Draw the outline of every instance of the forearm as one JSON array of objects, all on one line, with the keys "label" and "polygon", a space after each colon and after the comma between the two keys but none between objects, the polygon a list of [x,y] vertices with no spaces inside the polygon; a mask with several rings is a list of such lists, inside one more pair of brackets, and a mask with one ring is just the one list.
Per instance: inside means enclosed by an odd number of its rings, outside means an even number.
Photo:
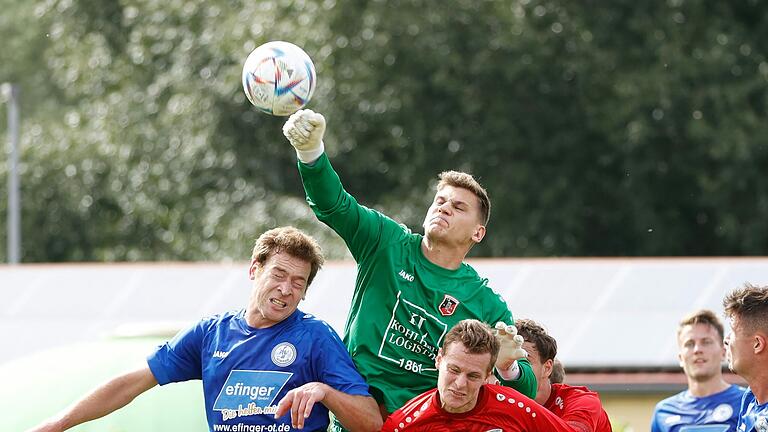
[{"label": "forearm", "polygon": [[528,397],[534,399],[536,395],[537,385],[536,377],[530,364],[527,359],[518,359],[518,365],[520,372],[519,378],[515,380],[504,380],[502,376],[497,375],[501,384],[507,387],[513,388]]},{"label": "forearm", "polygon": [[323,153],[313,164],[306,164],[298,162],[299,170],[306,195],[312,207],[316,212],[323,213],[329,212],[339,206],[344,192],[342,184],[338,175],[333,168],[327,156]]},{"label": "forearm", "polygon": [[85,422],[105,416],[123,407],[132,401],[138,395],[155,386],[157,382],[146,365],[144,368],[130,372],[112,379],[94,390],[52,419],[48,424],[48,428],[34,430],[65,430]]},{"label": "forearm", "polygon": [[345,428],[353,432],[360,431],[380,431],[383,422],[380,411],[375,399],[368,396],[350,395],[328,387],[326,395],[322,403],[332,412]]}]

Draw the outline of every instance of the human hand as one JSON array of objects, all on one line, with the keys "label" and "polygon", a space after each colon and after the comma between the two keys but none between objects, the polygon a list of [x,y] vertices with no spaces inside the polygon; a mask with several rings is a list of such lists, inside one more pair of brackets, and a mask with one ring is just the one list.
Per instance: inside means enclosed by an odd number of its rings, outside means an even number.
[{"label": "human hand", "polygon": [[278,404],[278,408],[274,418],[276,419],[286,414],[290,409],[291,415],[291,423],[293,428],[302,429],[304,426],[304,422],[309,416],[315,403],[320,402],[326,397],[328,387],[326,384],[315,382],[310,382],[290,391],[282,398]]},{"label": "human hand", "polygon": [[495,365],[498,371],[503,374],[516,366],[516,361],[522,358],[526,358],[528,354],[522,347],[524,341],[523,337],[517,334],[517,330],[515,326],[506,324],[502,322],[498,322],[495,326],[494,333],[497,339],[500,343],[500,351]]},{"label": "human hand", "polygon": [[326,125],[325,118],[320,114],[308,109],[298,111],[289,117],[283,127],[283,134],[295,149],[299,160],[305,163],[309,163],[313,162],[323,153],[324,149],[323,137]]}]

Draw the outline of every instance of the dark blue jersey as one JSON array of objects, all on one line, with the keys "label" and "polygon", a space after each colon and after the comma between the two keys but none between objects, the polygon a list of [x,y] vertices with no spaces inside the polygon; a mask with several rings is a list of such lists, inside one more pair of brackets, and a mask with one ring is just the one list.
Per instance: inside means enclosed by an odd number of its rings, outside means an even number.
[{"label": "dark blue jersey", "polygon": [[741,401],[745,388],[735,385],[731,385],[724,391],[704,397],[695,397],[687,390],[663,400],[656,405],[651,424],[651,432],[736,432],[736,428]]},{"label": "dark blue jersey", "polygon": [[[160,385],[202,378],[208,424],[211,431],[259,430],[265,432],[291,432],[290,412],[278,419],[273,419],[278,403],[288,391],[310,382],[321,382],[347,394],[369,396],[367,385],[355,368],[345,347],[333,329],[325,322],[298,310],[283,321],[271,327],[260,329],[249,327],[244,317],[244,309],[207,318],[177,335],[148,357],[148,365]],[[303,431],[325,430],[329,422],[327,407],[317,402],[305,423]],[[252,425],[265,425],[255,429]]]},{"label": "dark blue jersey", "polygon": [[742,402],[739,418],[738,432],[768,432],[768,401],[760,406],[751,390],[747,389]]}]

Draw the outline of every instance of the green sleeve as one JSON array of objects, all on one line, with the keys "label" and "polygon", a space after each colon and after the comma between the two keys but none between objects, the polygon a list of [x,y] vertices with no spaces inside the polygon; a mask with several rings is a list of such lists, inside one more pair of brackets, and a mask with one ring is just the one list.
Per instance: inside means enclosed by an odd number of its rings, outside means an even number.
[{"label": "green sleeve", "polygon": [[325,214],[331,213],[342,205],[346,191],[344,190],[339,177],[333,168],[327,156],[323,153],[316,161],[311,164],[306,164],[299,161],[298,166],[308,203],[318,217]]},{"label": "green sleeve", "polygon": [[344,190],[340,178],[333,168],[327,156],[323,153],[313,164],[298,163],[299,172],[301,176],[307,200],[312,210],[319,220],[327,225],[342,237],[354,258],[359,262],[374,252],[386,240],[402,237],[404,229],[394,221],[382,214],[357,203],[356,199]]},{"label": "green sleeve", "polygon": [[513,388],[531,399],[535,399],[537,390],[537,381],[531,365],[527,359],[521,359],[517,361],[521,373],[517,380],[506,381],[501,378],[497,372],[496,375],[502,385]]}]

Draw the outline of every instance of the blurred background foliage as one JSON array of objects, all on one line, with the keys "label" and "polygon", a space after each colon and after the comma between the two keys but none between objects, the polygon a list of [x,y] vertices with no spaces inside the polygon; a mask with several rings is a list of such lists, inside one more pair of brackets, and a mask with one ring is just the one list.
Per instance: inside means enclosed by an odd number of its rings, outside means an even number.
[{"label": "blurred background foliage", "polygon": [[[768,6],[757,0],[730,2],[666,0],[600,2],[460,0],[239,1],[235,0],[0,0],[0,81],[21,85],[21,160],[23,261],[241,260],[249,256],[252,239],[266,228],[291,223],[316,233],[332,258],[345,257],[345,246],[309,213],[295,166],[295,154],[280,133],[284,119],[258,113],[245,101],[240,80],[241,66],[251,49],[270,40],[288,40],[305,48],[316,64],[320,84],[309,107],[323,113],[328,121],[326,148],[347,189],[366,205],[380,209],[419,231],[438,171],[456,168],[474,173],[488,189],[494,205],[488,235],[473,256],[765,255],[768,245]],[[0,158],[0,216],[4,223],[7,211],[7,153]],[[4,147],[7,127],[3,102],[0,130]],[[6,232],[2,229],[0,259],[6,261]]]}]

